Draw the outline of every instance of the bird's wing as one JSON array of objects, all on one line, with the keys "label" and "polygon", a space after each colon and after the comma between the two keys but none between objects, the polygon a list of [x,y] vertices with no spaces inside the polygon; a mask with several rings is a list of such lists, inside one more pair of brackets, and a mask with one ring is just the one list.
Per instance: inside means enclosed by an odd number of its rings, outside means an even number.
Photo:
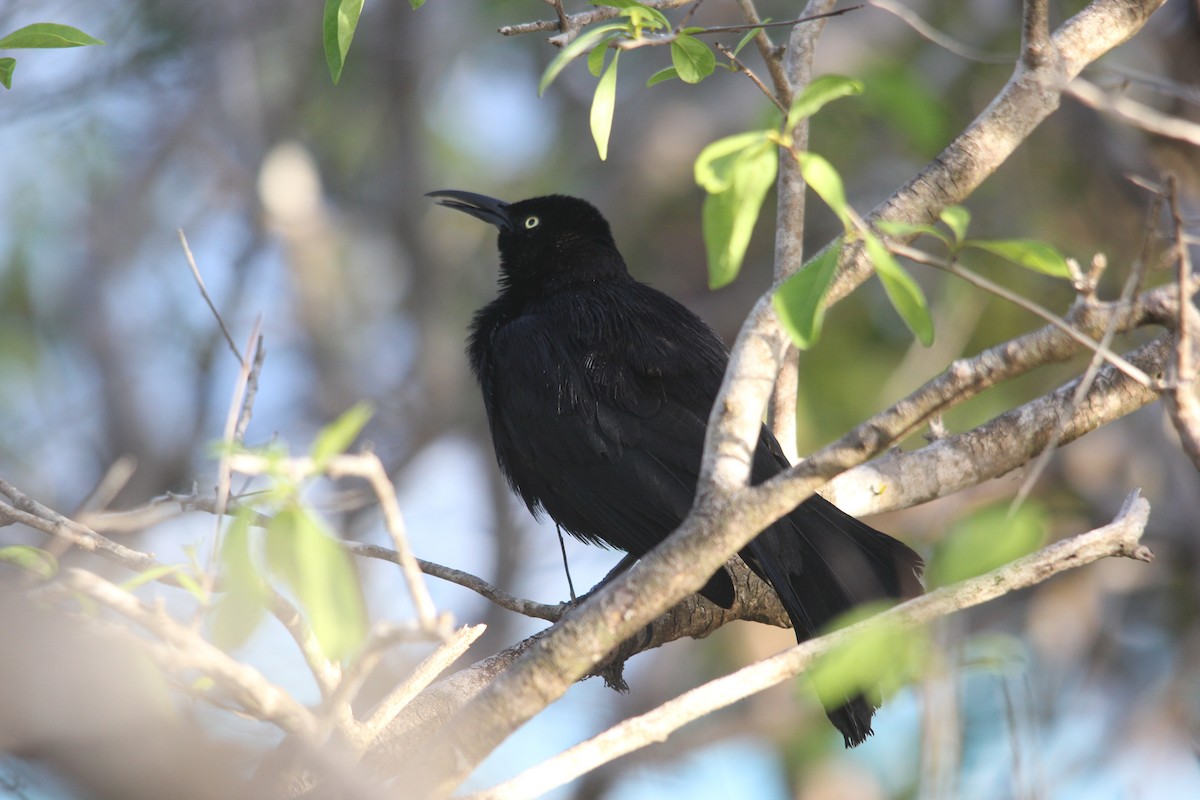
[{"label": "bird's wing", "polygon": [[[723,347],[714,334],[688,313],[685,325],[699,324],[711,342],[692,341],[685,348],[676,319],[662,319],[662,306],[654,307],[655,319],[639,319],[640,303],[625,305],[623,318],[605,323],[622,327],[619,335],[594,335],[571,309],[557,310],[571,318],[574,328],[554,316],[527,315],[506,325],[493,339],[492,413],[494,442],[503,467],[519,494],[532,507],[542,506],[566,530],[587,541],[608,544],[640,556],[656,545],[684,519],[693,502],[708,412],[724,365],[707,363],[723,357]],[[673,334],[655,336],[655,330]]]}]

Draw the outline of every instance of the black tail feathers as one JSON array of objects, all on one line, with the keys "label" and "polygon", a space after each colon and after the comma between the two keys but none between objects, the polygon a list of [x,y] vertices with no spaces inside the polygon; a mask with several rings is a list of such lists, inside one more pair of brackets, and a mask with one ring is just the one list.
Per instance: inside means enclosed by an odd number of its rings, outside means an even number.
[{"label": "black tail feathers", "polygon": [[[903,600],[922,594],[923,560],[906,545],[856,520],[816,494],[789,515],[758,536],[741,554],[746,563],[775,589],[793,625],[799,642],[810,638],[838,616],[861,603],[887,599]],[[856,746],[872,733],[871,719],[881,700],[871,693],[849,697],[839,706],[826,705],[827,716],[843,735],[847,747]]]}]

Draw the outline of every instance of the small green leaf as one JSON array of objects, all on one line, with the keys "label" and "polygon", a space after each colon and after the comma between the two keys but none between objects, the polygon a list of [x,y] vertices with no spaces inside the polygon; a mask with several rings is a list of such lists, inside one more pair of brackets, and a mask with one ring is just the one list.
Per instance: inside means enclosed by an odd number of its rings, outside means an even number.
[{"label": "small green leaf", "polygon": [[797,155],[802,175],[809,186],[829,207],[848,230],[852,224],[845,196],[844,185],[836,169],[823,157],[811,152],[802,152]]},{"label": "small green leaf", "polygon": [[949,245],[950,241],[946,235],[934,226],[895,220],[879,220],[875,224],[878,229],[886,235],[901,238],[911,236],[915,237],[923,234],[935,237]]},{"label": "small green leaf", "polygon": [[35,49],[64,48],[93,45],[104,45],[104,41],[97,39],[74,27],[55,23],[35,23],[16,30],[0,39],[0,49]]},{"label": "small green leaf", "polygon": [[674,67],[667,67],[656,72],[647,80],[646,87],[648,88],[662,82],[673,79],[677,79],[679,75]]},{"label": "small green leaf", "polygon": [[965,239],[971,218],[970,212],[964,207],[955,205],[943,209],[939,216],[940,220],[952,231],[956,242],[961,243]]},{"label": "small green leaf", "polygon": [[579,36],[560,51],[548,65],[540,80],[537,94],[541,96],[545,90],[570,62],[585,52],[589,51],[603,40],[609,38],[615,38],[619,32],[628,32],[628,24],[621,22],[614,22],[598,26]]},{"label": "small green leaf", "polygon": [[131,591],[144,585],[157,580],[167,575],[175,573],[181,573],[185,566],[180,564],[174,564],[170,565],[161,565],[150,568],[121,583],[119,586],[127,591]]},{"label": "small green leaf", "polygon": [[825,250],[782,284],[774,294],[772,301],[783,325],[799,349],[809,349],[816,343],[820,335],[825,309],[823,299],[835,275],[842,247],[840,239]]},{"label": "small green leaf", "polygon": [[16,62],[15,58],[8,57],[0,58],[0,83],[7,89],[11,89],[11,84]]},{"label": "small green leaf", "polygon": [[711,143],[702,149],[695,162],[694,171],[696,183],[710,193],[724,192],[731,185],[733,165],[743,152],[768,140],[765,131],[751,131],[726,137]]},{"label": "small green leaf", "polygon": [[423,6],[426,0],[409,0],[411,8],[414,10],[416,10]]},{"label": "small green leaf", "polygon": [[616,51],[598,83],[594,95],[590,113],[590,127],[598,152],[600,160],[606,160],[615,106],[617,65],[620,52]]},{"label": "small green leaf", "polygon": [[662,12],[654,8],[632,0],[593,0],[592,4],[614,7],[622,10],[621,15],[629,19],[635,33],[644,28],[652,29],[669,28],[671,23]]},{"label": "small green leaf", "polygon": [[323,39],[325,55],[333,83],[339,83],[345,63],[345,59],[355,32],[363,6],[363,0],[326,0],[323,18]]},{"label": "small green leaf", "polygon": [[360,402],[345,412],[334,421],[321,430],[313,443],[310,454],[318,469],[323,469],[326,462],[333,456],[343,453],[354,441],[374,413],[369,403]]},{"label": "small green leaf", "polygon": [[[763,30],[763,27],[755,27],[746,32],[736,46],[732,51],[733,55],[736,56],[759,32]],[[765,23],[770,21],[769,17],[760,21]]]},{"label": "small green leaf", "polygon": [[587,59],[587,65],[590,73],[595,77],[599,77],[603,69],[604,61],[608,46],[608,42],[603,42],[590,50]]},{"label": "small green leaf", "polygon": [[221,560],[225,592],[213,611],[211,629],[213,642],[225,650],[232,650],[244,643],[258,626],[265,614],[267,589],[251,559],[249,534],[251,511],[243,509],[235,515],[222,543]]},{"label": "small green leaf", "polygon": [[687,83],[695,84],[712,74],[715,68],[715,57],[710,47],[693,36],[685,35],[679,35],[671,44],[671,51],[672,63],[676,70],[680,79]]},{"label": "small green leaf", "polygon": [[1039,505],[1028,503],[1023,505],[1010,518],[1006,504],[1001,503],[986,507],[957,522],[936,549],[927,572],[930,588],[943,586],[990,571],[1037,549],[1044,541],[1047,524],[1045,510]]},{"label": "small green leaf", "polygon": [[714,289],[727,285],[736,277],[740,269],[765,197],[775,179],[778,166],[778,149],[764,134],[758,144],[743,149],[729,163],[727,169],[728,183],[722,191],[708,194],[702,210],[703,228],[709,267],[709,286]]},{"label": "small green leaf", "polygon": [[366,608],[356,570],[348,555],[325,530],[325,525],[306,508],[293,503],[278,513],[267,529],[267,561],[272,570],[284,580],[295,595],[325,656],[338,661],[350,654],[365,638],[367,630]]},{"label": "small green leaf", "polygon": [[1023,267],[1055,277],[1070,279],[1071,275],[1065,259],[1057,249],[1047,243],[1035,240],[1011,239],[1009,240],[967,240],[964,245],[989,252],[1013,262]]},{"label": "small green leaf", "polygon": [[54,576],[58,570],[58,562],[52,554],[38,548],[26,545],[11,545],[0,548],[0,562],[6,562],[11,563],[22,569],[35,574],[44,579],[48,579]]},{"label": "small green leaf", "polygon": [[869,232],[862,233],[866,253],[881,281],[891,303],[905,323],[923,345],[930,346],[934,337],[933,325],[926,300],[920,287],[912,277],[896,260],[892,254],[875,235]]},{"label": "small green leaf", "polygon": [[834,100],[847,96],[861,94],[865,88],[860,80],[837,75],[824,75],[812,80],[794,100],[788,112],[785,130],[790,131],[803,119],[813,115],[825,105]]}]

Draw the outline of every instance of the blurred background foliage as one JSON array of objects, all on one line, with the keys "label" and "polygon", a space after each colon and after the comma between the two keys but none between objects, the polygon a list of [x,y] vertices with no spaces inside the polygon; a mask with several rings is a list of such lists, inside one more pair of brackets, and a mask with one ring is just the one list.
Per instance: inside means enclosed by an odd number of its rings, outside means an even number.
[{"label": "blurred background foliage", "polygon": [[[394,474],[417,555],[476,573],[515,593],[554,603],[567,595],[552,528],[532,522],[499,480],[461,345],[471,313],[494,293],[494,242],[484,225],[433,209],[424,192],[457,187],[511,199],[556,192],[586,196],[606,213],[634,274],[694,308],[729,340],[771,276],[773,208],[769,199],[741,277],[725,290],[708,292],[692,161],[706,142],[763,124],[768,103],[742,76],[722,72],[698,86],[643,83],[670,59],[663,48],[646,48],[623,57],[608,162],[598,161],[586,123],[595,79],[576,63],[539,100],[536,80],[554,52],[541,35],[501,38],[498,26],[548,16],[543,2],[434,0],[415,13],[404,2],[368,2],[339,86],[331,85],[320,46],[321,4],[278,0],[64,0],[0,10],[0,30],[53,18],[106,40],[106,47],[23,53],[0,127],[0,168],[5,177],[0,234],[0,475],[64,514],[79,508],[116,459],[131,455],[138,467],[112,506],[130,508],[170,491],[211,490],[215,470],[210,443],[218,441],[237,370],[183,260],[175,229],[186,231],[209,290],[240,344],[261,314],[268,353],[247,442],[310,441],[320,427],[362,399],[378,410],[363,434]],[[806,689],[781,686],[580,781],[560,796],[627,798],[673,796],[909,797],[941,780],[960,797],[1181,797],[1200,792],[1196,747],[1200,710],[1199,482],[1155,405],[1060,451],[1034,497],[1049,540],[1104,523],[1133,486],[1142,486],[1154,509],[1146,542],[1159,554],[1156,566],[1106,562],[945,622],[935,632],[942,658],[920,694],[907,689],[888,703],[867,746],[842,754]],[[866,94],[831,105],[813,121],[812,147],[842,171],[851,204],[864,212],[908,179],[983,108],[1012,72],[1008,65],[971,62],[931,44],[889,13],[868,6],[828,23],[816,69],[862,78]],[[1043,238],[1085,264],[1102,251],[1112,264],[1101,294],[1115,296],[1146,235],[1147,196],[1125,177],[1179,171],[1197,220],[1198,154],[1121,126],[1070,100],[970,199],[974,236]],[[939,338],[929,350],[916,345],[873,281],[830,312],[821,343],[801,358],[800,451],[825,443],[933,376],[950,361],[1037,326],[1028,313],[914,266],[934,309]],[[704,642],[681,642],[633,662],[628,697],[584,683],[490,760],[482,779],[497,778],[704,679],[787,645],[788,632],[737,624]],[[1148,73],[1190,88],[1190,98],[1145,94],[1158,107],[1198,119],[1200,12],[1194,0],[1170,0],[1144,32],[1089,73],[1109,85]],[[1008,478],[874,522],[927,552],[983,508],[988,535],[1005,535],[989,507],[1012,496],[1020,481]],[[913,1],[909,5],[946,33],[988,54],[1015,54],[1020,35],[1017,5],[999,0]],[[1060,384],[1082,368],[1082,360],[1004,384],[946,417],[960,431]],[[492,627],[472,652],[478,658],[538,628],[455,587],[435,584],[439,604]],[[325,486],[312,497],[346,537],[386,544],[376,515],[351,488]],[[1071,301],[1069,286],[977,256],[972,267],[1058,311]],[[205,539],[211,519],[187,514],[139,534],[139,546],[170,554]],[[311,697],[298,661],[268,629],[243,654],[273,675],[293,668],[297,695]],[[373,617],[409,615],[392,570],[362,565]],[[600,577],[617,557],[567,542],[577,585]],[[808,234],[813,253],[839,230],[835,218],[813,201]],[[735,5],[711,0],[697,11],[695,25],[739,23]],[[939,734],[958,744],[961,759],[931,765],[928,746]],[[760,2],[761,15],[786,20],[797,4]],[[1058,21],[1085,4],[1060,1],[1051,10]],[[412,663],[399,656],[381,685]],[[920,697],[942,698],[940,717]]]}]

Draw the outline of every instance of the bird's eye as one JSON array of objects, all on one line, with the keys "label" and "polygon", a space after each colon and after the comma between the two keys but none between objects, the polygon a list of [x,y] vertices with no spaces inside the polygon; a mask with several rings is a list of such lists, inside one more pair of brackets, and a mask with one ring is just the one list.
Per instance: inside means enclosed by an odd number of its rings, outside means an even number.
[{"label": "bird's eye", "polygon": [[524,224],[525,229],[532,229],[538,226],[540,222],[539,217],[535,216],[530,216],[525,219]]}]

